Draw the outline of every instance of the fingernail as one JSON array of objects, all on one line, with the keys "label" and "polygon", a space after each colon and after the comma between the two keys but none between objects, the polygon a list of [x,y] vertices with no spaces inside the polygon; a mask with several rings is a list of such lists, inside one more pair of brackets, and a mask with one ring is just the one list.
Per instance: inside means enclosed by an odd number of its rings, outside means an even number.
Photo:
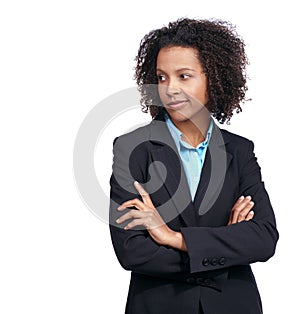
[{"label": "fingernail", "polygon": [[243,200],[244,198],[244,196],[242,196],[238,199]]},{"label": "fingernail", "polygon": [[250,211],[249,213],[253,215],[254,215],[254,211]]},{"label": "fingernail", "polygon": [[118,219],[117,218],[116,223],[119,223],[120,220]]},{"label": "fingernail", "polygon": [[252,201],[249,202],[250,205],[254,205],[254,202]]},{"label": "fingernail", "polygon": [[246,199],[251,200],[251,196],[247,196]]}]

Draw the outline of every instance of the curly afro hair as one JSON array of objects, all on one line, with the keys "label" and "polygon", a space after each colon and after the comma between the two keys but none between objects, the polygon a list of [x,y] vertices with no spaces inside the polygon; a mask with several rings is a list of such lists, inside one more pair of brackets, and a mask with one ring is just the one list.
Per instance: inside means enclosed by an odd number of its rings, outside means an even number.
[{"label": "curly afro hair", "polygon": [[161,48],[178,46],[195,48],[198,52],[199,60],[203,68],[208,80],[208,96],[209,100],[207,106],[212,116],[216,118],[220,123],[229,122],[232,116],[234,111],[239,112],[242,110],[240,104],[246,101],[245,96],[247,90],[246,81],[246,68],[248,61],[244,47],[245,45],[242,39],[237,35],[234,27],[228,22],[217,20],[199,20],[184,18],[168,24],[168,27],[164,27],[150,32],[142,39],[136,59],[135,77],[141,96],[142,112],[150,112],[153,118],[161,113],[165,110],[160,101],[157,88],[158,80],[156,73],[156,62],[158,54]]}]

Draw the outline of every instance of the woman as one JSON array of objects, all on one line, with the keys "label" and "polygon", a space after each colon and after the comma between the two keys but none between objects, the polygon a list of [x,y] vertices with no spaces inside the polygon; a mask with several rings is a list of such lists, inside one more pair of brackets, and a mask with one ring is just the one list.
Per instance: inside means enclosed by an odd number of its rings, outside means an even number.
[{"label": "woman", "polygon": [[274,214],[267,193],[261,180],[260,168],[253,152],[253,143],[247,139],[218,128],[211,117],[222,123],[229,121],[235,111],[241,111],[240,104],[245,101],[246,83],[245,68],[247,64],[243,41],[239,38],[230,24],[220,21],[182,19],[146,34],[142,41],[136,60],[136,79],[141,95],[141,103],[145,112],[150,111],[153,119],[150,124],[118,138],[114,143],[114,159],[111,186],[110,230],[115,251],[120,264],[132,274],[125,313],[181,314],[206,313],[255,314],[262,313],[262,305],[250,264],[259,261],[266,261],[274,254],[278,237]]}]

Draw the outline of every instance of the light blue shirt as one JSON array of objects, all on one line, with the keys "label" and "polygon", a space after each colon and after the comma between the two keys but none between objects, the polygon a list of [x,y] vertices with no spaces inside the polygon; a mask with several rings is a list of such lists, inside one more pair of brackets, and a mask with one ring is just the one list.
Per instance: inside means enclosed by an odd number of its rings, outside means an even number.
[{"label": "light blue shirt", "polygon": [[168,128],[173,138],[177,148],[182,161],[189,187],[192,199],[193,201],[199,184],[206,153],[210,138],[212,133],[213,125],[213,121],[211,120],[207,133],[205,140],[196,147],[191,146],[186,142],[182,140],[182,133],[173,123],[168,115],[166,115],[165,119]]}]

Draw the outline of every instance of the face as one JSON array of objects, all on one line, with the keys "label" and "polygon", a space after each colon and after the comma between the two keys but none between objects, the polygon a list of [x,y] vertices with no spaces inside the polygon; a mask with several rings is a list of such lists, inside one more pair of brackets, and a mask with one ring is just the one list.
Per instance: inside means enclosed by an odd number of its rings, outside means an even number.
[{"label": "face", "polygon": [[157,59],[157,66],[156,70],[158,79],[158,90],[161,101],[169,114],[173,122],[182,122],[187,120],[196,119],[201,116],[209,114],[207,109],[203,110],[208,101],[207,88],[207,79],[199,60],[197,50],[193,48],[179,47],[165,47],[160,50]]}]

